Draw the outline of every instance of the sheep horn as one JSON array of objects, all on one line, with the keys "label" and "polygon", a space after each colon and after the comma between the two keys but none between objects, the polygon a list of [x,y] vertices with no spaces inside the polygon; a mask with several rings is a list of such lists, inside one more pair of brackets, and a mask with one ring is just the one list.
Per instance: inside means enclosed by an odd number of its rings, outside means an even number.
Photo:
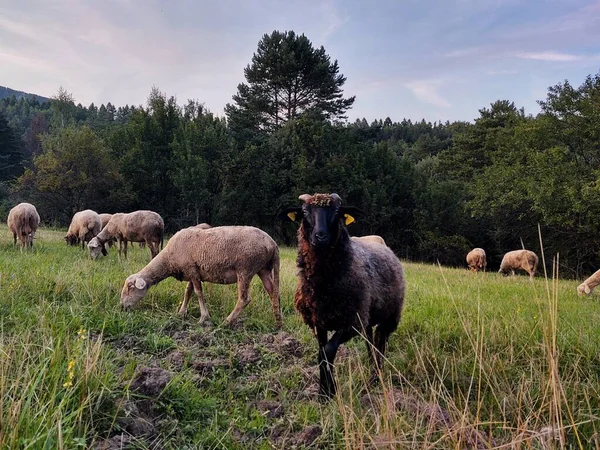
[{"label": "sheep horn", "polygon": [[304,202],[307,203],[312,199],[312,195],[308,194],[303,194],[298,197],[298,198]]},{"label": "sheep horn", "polygon": [[337,194],[336,193],[332,193],[331,196],[332,199],[338,206],[341,205],[342,201],[341,197]]}]

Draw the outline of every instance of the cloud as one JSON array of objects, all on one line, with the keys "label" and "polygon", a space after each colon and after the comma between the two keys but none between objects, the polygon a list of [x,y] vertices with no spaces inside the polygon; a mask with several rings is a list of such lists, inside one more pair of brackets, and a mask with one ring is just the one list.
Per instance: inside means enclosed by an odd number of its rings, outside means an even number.
[{"label": "cloud", "polygon": [[520,52],[515,55],[520,58],[552,62],[561,62],[576,61],[582,59],[581,55],[577,55],[559,52],[548,51],[546,52]]},{"label": "cloud", "polygon": [[448,108],[452,106],[447,100],[440,95],[437,91],[443,82],[443,80],[417,80],[404,83],[404,87],[410,90],[419,100],[439,107]]}]

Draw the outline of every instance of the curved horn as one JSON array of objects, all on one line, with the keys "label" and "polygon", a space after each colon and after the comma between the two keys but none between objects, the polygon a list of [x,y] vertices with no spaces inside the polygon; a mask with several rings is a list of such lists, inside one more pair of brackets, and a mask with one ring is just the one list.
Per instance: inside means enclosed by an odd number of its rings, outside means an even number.
[{"label": "curved horn", "polygon": [[336,193],[332,193],[331,196],[332,200],[338,205],[341,205],[342,201],[341,197],[337,194]]},{"label": "curved horn", "polygon": [[307,203],[312,199],[312,195],[308,194],[303,194],[298,197],[298,198],[304,202]]}]

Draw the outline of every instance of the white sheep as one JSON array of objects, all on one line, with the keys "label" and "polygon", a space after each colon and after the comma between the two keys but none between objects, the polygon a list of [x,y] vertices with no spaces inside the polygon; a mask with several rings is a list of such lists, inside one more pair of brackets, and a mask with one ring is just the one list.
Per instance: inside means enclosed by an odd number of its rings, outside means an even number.
[{"label": "white sheep", "polygon": [[66,236],[64,238],[68,245],[76,245],[80,243],[83,250],[86,244],[102,230],[102,220],[99,214],[92,210],[88,209],[89,210],[80,211],[74,214]]},{"label": "white sheep", "polygon": [[22,251],[25,247],[32,247],[36,232],[40,222],[40,217],[34,205],[27,203],[20,203],[11,209],[8,216],[7,223],[9,230],[13,233],[14,245],[16,245],[18,238],[20,242]]},{"label": "white sheep", "polygon": [[119,257],[123,253],[127,258],[127,242],[145,242],[148,246],[151,252],[152,258],[156,257],[163,242],[164,236],[164,222],[161,216],[153,211],[143,210],[139,210],[128,214],[122,213],[118,213],[114,214],[102,231],[87,244],[90,251],[90,256],[94,259],[99,257],[106,242],[113,238],[117,240],[119,247]]},{"label": "white sheep", "polygon": [[577,288],[578,295],[589,295],[596,286],[600,284],[600,270],[598,270],[580,284]]},{"label": "white sheep", "polygon": [[281,327],[282,322],[279,295],[279,276],[280,262],[278,246],[268,234],[257,228],[246,226],[227,226],[204,229],[194,226],[178,231],[168,242],[164,249],[142,270],[126,278],[121,295],[121,305],[126,308],[132,307],[144,297],[150,287],[171,276],[181,281],[188,281],[183,301],[178,314],[186,315],[192,290],[196,292],[200,308],[200,323],[210,318],[202,293],[202,282],[222,284],[238,283],[238,299],[234,309],[226,319],[226,324],[230,325],[235,322],[241,312],[250,302],[250,284],[253,277],[258,274],[270,298],[277,326]]},{"label": "white sheep", "polygon": [[381,236],[375,235],[368,235],[364,236],[353,236],[351,239],[368,243],[374,243],[384,245],[386,245],[385,241]]},{"label": "white sheep", "polygon": [[101,221],[102,225],[102,229],[105,227],[112,217],[114,215],[107,213],[102,213],[100,214],[99,214]]},{"label": "white sheep", "polygon": [[529,275],[532,280],[538,267],[538,256],[532,251],[523,249],[521,250],[516,250],[505,253],[500,266],[499,272],[508,275],[509,271],[513,276],[515,270],[520,269],[525,270]]},{"label": "white sheep", "polygon": [[475,248],[469,252],[466,257],[466,261],[468,265],[470,270],[474,271],[476,274],[479,270],[483,270],[485,272],[487,265],[486,255],[485,251],[481,248]]}]

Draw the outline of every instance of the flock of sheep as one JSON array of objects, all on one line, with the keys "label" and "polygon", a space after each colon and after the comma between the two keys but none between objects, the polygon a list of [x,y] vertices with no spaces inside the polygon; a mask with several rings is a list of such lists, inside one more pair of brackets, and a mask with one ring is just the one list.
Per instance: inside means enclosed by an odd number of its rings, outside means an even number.
[{"label": "flock of sheep", "polygon": [[[404,301],[405,279],[401,262],[380,236],[350,237],[347,228],[359,211],[355,208],[343,205],[340,196],[333,194],[300,195],[301,206],[290,207],[281,212],[277,218],[300,223],[298,234],[297,283],[294,299],[295,307],[315,335],[319,347],[320,393],[330,399],[335,393],[336,387],[333,374],[333,365],[339,345],[360,334],[364,337],[373,366],[372,381],[377,380],[389,336],[398,326]],[[279,281],[280,259],[278,246],[268,234],[258,228],[247,226],[230,226],[212,227],[206,223],[179,230],[163,248],[164,222],[158,213],[145,210],[130,213],[98,214],[90,209],[74,214],[65,239],[68,245],[87,245],[92,260],[107,254],[107,247],[117,242],[120,257],[127,257],[127,242],[142,242],[150,249],[152,260],[142,270],[126,278],[119,301],[125,309],[134,306],[145,296],[149,288],[168,277],[187,282],[179,314],[186,314],[192,291],[196,293],[200,309],[200,323],[209,320],[210,316],[202,293],[202,282],[225,284],[238,283],[238,297],[236,305],[225,321],[227,325],[233,324],[250,301],[250,281],[257,274],[271,300],[274,317],[278,328],[282,326]],[[28,203],[21,203],[10,211],[7,222],[15,243],[19,240],[22,248],[31,247],[41,219],[35,207]],[[538,258],[534,251],[516,250],[504,254],[499,270],[506,275],[522,268],[533,278],[537,269]],[[487,264],[485,250],[476,247],[466,257],[469,268],[475,272],[485,271]],[[577,288],[579,294],[589,294],[600,281],[600,269]]]}]

